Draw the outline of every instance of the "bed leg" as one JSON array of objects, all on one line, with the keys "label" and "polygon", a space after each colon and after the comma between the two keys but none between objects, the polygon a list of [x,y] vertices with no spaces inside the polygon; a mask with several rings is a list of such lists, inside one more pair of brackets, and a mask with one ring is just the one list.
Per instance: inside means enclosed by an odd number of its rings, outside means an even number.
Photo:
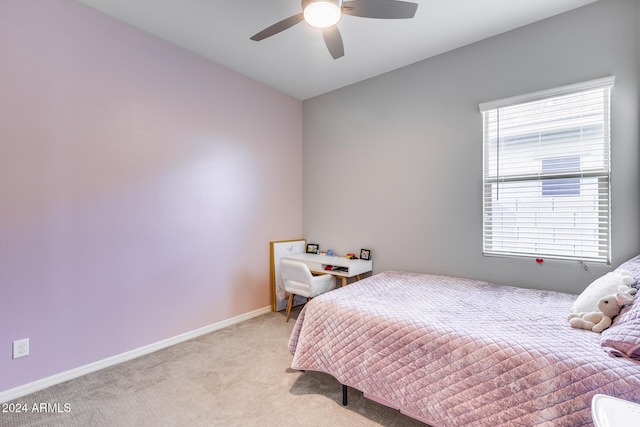
[{"label": "bed leg", "polygon": [[342,387],[342,404],[343,406],[347,406],[347,386],[343,384]]}]

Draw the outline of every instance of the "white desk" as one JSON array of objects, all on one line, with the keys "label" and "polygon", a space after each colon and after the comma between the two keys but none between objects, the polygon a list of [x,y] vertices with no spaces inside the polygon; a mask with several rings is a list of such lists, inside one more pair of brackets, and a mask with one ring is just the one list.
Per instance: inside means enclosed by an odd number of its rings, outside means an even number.
[{"label": "white desk", "polygon": [[[304,253],[285,256],[283,258],[295,260],[306,264],[313,273],[330,274],[342,278],[342,286],[347,285],[347,278],[356,277],[356,280],[360,280],[360,275],[372,271],[372,260],[348,259],[346,257],[330,256]],[[337,267],[337,269],[326,270],[327,266]]]}]

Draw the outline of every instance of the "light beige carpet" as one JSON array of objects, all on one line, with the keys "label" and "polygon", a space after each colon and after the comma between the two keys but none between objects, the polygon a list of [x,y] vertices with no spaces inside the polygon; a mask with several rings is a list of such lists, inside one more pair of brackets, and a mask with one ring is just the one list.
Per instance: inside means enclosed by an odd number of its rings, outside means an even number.
[{"label": "light beige carpet", "polygon": [[[286,347],[298,309],[287,324],[282,313],[270,313],[118,365],[57,385],[10,402],[26,406],[27,412],[13,413],[0,412],[0,426],[83,426],[332,426],[368,426],[419,427],[424,425],[393,410],[363,398],[362,393],[349,388],[349,405],[342,407],[342,387],[332,376],[314,372],[301,372],[290,369],[291,356]],[[34,403],[38,408],[43,404],[57,413],[34,412]]]}]

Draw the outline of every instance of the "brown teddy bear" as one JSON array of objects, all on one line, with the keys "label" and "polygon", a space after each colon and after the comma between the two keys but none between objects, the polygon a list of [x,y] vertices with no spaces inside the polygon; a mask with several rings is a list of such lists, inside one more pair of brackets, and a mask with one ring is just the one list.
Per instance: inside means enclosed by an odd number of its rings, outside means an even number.
[{"label": "brown teddy bear", "polygon": [[612,324],[612,320],[620,311],[624,305],[630,304],[633,300],[633,294],[636,292],[622,292],[620,293],[608,295],[600,299],[597,306],[598,311],[594,311],[585,313],[574,313],[569,316],[569,322],[572,327],[576,328],[589,330],[600,333]]}]

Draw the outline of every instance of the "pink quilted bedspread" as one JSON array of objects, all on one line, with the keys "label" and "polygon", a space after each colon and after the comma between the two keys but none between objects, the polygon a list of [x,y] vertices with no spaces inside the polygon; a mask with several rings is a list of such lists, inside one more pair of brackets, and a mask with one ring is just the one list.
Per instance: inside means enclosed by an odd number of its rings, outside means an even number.
[{"label": "pink quilted bedspread", "polygon": [[576,295],[511,287],[458,278],[402,272],[385,272],[312,299],[300,313],[289,343],[289,349],[293,355],[292,369],[326,372],[344,384],[435,427],[470,425],[477,426],[517,425],[528,426],[573,426],[592,425],[590,406],[593,395],[601,393],[640,403],[640,361],[610,357],[599,344],[600,334],[571,328],[566,319]]}]

